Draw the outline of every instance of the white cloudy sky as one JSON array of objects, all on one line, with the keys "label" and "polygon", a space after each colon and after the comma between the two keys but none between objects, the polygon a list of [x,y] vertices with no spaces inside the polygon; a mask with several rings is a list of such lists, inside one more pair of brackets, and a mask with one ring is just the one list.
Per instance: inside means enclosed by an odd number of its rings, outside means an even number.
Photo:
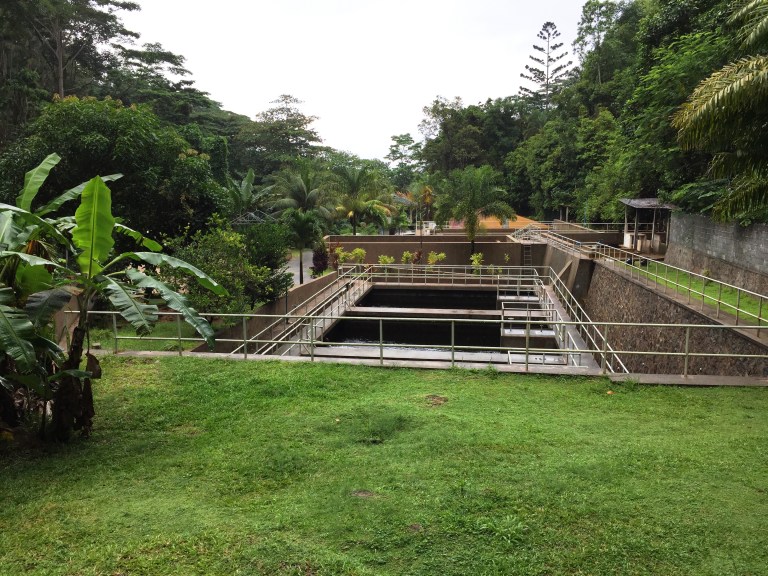
[{"label": "white cloudy sky", "polygon": [[290,94],[304,101],[303,112],[320,117],[314,126],[327,145],[368,158],[382,158],[388,151],[392,135],[410,132],[416,139],[423,108],[439,95],[449,98],[460,96],[466,105],[518,93],[520,77],[542,24],[551,20],[557,25],[570,52],[584,0],[175,0],[139,0],[142,11],[122,14],[125,26],[141,34],[141,42],[160,42],[166,49],[184,55],[198,87],[229,110],[254,117],[281,94]]}]

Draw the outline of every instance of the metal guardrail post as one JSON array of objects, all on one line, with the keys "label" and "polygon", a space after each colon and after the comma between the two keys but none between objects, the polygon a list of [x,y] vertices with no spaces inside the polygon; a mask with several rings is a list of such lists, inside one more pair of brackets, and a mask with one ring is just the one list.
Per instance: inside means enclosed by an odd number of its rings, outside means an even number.
[{"label": "metal guardrail post", "polygon": [[736,313],[736,324],[738,327],[739,323],[740,301],[741,297],[741,290],[737,290],[737,294]]},{"label": "metal guardrail post", "polygon": [[[451,368],[455,367],[455,320],[451,319]],[[502,325],[502,331],[503,329],[503,323]]]},{"label": "metal guardrail post", "polygon": [[[716,318],[719,318],[720,309],[721,305],[722,291],[722,283],[718,283],[718,294],[717,303],[716,314]],[[759,337],[759,332],[758,335]]]},{"label": "metal guardrail post", "polygon": [[528,372],[529,368],[529,349],[530,327],[530,321],[526,322],[525,345],[525,371]]},{"label": "metal guardrail post", "polygon": [[310,329],[309,333],[310,339],[310,357],[312,362],[314,362],[315,340],[315,322],[310,319]]},{"label": "metal guardrail post", "polygon": [[683,374],[684,378],[688,376],[689,359],[690,334],[690,330],[691,330],[690,326],[686,327],[685,344],[684,370]]},{"label": "metal guardrail post", "polygon": [[762,326],[762,315],[764,299],[760,298],[759,302],[759,306],[757,318],[757,323],[758,327],[757,332],[757,336],[759,339],[761,330],[760,326]]},{"label": "metal guardrail post", "polygon": [[605,332],[603,336],[603,345],[601,367],[601,372],[604,376],[606,372],[607,360],[608,337],[609,331],[609,325],[605,325]]},{"label": "metal guardrail post", "polygon": [[118,345],[117,322],[117,318],[115,314],[112,315],[113,335],[113,343],[114,353],[117,354],[118,352]]},{"label": "metal guardrail post", "polygon": [[244,359],[248,359],[247,336],[248,332],[247,327],[247,317],[243,315],[242,319],[243,341],[243,353]]},{"label": "metal guardrail post", "polygon": [[687,285],[688,298],[687,303],[690,304],[691,300],[691,288],[692,276],[689,272],[688,277],[688,287]]},{"label": "metal guardrail post", "polygon": [[181,356],[183,355],[182,334],[181,316],[177,314],[176,319],[177,327],[178,349],[178,355]]},{"label": "metal guardrail post", "polygon": [[380,365],[383,365],[383,321],[380,317],[379,322],[379,338],[380,358]]}]

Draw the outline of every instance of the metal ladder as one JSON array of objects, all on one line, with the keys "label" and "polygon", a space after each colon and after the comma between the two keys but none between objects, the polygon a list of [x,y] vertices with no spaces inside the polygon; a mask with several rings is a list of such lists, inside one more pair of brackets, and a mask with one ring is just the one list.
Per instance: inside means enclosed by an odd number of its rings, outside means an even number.
[{"label": "metal ladder", "polygon": [[522,244],[523,254],[523,267],[532,267],[532,251],[530,243],[526,242]]}]

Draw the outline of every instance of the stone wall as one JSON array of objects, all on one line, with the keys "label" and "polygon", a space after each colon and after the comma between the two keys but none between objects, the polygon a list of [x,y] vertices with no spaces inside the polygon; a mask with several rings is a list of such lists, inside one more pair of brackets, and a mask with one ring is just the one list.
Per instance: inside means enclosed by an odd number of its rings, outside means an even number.
[{"label": "stone wall", "polygon": [[726,224],[714,222],[706,216],[674,213],[670,230],[670,245],[666,255],[665,263],[699,273],[707,272],[712,278],[762,294],[768,294],[768,224],[754,224],[745,228],[736,223]]},{"label": "stone wall", "polygon": [[[596,261],[589,291],[584,301],[585,310],[594,322],[694,324],[716,324],[716,321],[645,286],[620,274]],[[633,327],[610,327],[608,337],[610,345],[617,350],[632,350],[685,352],[685,328],[657,328],[646,326]],[[719,329],[692,329],[690,333],[689,352],[726,353],[742,355],[768,354],[768,348],[735,330]],[[726,358],[713,358],[691,357],[689,361],[688,374],[697,374],[768,377],[768,361],[738,357]],[[681,357],[648,355],[648,356],[623,355],[622,359],[630,372],[683,374],[685,360]]]}]

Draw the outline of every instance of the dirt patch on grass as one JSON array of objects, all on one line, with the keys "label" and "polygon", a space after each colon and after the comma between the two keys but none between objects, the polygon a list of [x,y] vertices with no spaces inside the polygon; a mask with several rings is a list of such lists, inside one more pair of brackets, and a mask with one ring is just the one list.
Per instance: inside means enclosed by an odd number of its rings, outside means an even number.
[{"label": "dirt patch on grass", "polygon": [[426,401],[430,407],[436,407],[441,406],[447,402],[449,398],[439,395],[432,394],[426,396]]},{"label": "dirt patch on grass", "polygon": [[366,499],[373,498],[377,496],[374,492],[367,490],[356,490],[352,492],[352,495],[356,497]]}]

